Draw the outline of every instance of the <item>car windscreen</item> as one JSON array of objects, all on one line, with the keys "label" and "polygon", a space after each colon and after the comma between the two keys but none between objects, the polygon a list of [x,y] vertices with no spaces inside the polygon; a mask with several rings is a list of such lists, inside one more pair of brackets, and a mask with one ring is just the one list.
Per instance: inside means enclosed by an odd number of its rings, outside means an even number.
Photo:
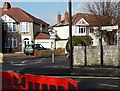
[{"label": "car windscreen", "polygon": [[33,46],[35,47],[33,48],[37,49],[41,49],[42,48],[43,50],[44,47],[42,45],[38,44]]},{"label": "car windscreen", "polygon": [[32,49],[34,47],[32,45],[28,45],[24,48],[28,49]]}]

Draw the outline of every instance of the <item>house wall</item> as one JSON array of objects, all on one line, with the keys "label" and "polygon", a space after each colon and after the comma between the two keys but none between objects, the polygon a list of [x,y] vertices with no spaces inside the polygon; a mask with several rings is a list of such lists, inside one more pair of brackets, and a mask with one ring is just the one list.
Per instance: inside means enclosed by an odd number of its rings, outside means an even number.
[{"label": "house wall", "polygon": [[[22,37],[23,36],[31,36],[31,40],[33,40],[34,39],[33,34],[33,22],[29,22],[29,32],[21,32],[20,27],[20,23],[19,26],[18,30]],[[30,42],[31,42],[31,41],[30,40]]]},{"label": "house wall", "polygon": [[[104,46],[103,49],[103,60],[104,60],[103,64],[106,66],[120,66],[118,56],[119,51],[118,50],[118,46]],[[92,66],[97,66],[101,65],[100,58],[100,48],[99,46],[93,47],[89,46],[91,47],[87,47],[86,52],[87,61],[87,65]],[[84,47],[79,46],[75,46],[74,49],[74,55],[73,53],[74,57],[74,65],[79,66],[84,66],[85,64],[85,58]]]},{"label": "house wall", "polygon": [[[79,27],[75,25],[73,25],[72,28],[72,36],[83,36],[90,35],[93,40],[92,39],[93,43],[93,46],[95,46],[99,45],[99,37],[97,37],[95,33],[89,33],[90,29],[90,28],[88,25],[86,28],[86,32],[82,34],[83,33],[78,33]],[[54,30],[57,30],[57,35],[62,39],[68,39],[69,35],[69,26],[62,26],[60,27],[54,27]],[[65,40],[63,41],[59,40],[61,41],[57,41],[56,46],[58,47],[65,48],[67,41]],[[95,31],[97,31],[96,28]]]},{"label": "house wall", "polygon": [[34,23],[33,24],[33,31],[34,29],[33,34],[34,38],[40,31],[41,33],[40,28],[40,24]]},{"label": "house wall", "polygon": [[67,26],[64,26],[60,27],[54,27],[54,30],[57,30],[57,35],[62,39],[68,39],[69,35],[69,27]]}]

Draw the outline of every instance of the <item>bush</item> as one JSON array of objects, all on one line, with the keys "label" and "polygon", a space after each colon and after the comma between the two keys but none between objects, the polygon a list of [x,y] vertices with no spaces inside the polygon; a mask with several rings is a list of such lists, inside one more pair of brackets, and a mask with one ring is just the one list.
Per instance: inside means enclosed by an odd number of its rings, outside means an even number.
[{"label": "bush", "polygon": [[50,57],[52,55],[52,51],[50,50],[39,50],[38,52],[38,56],[41,57]]},{"label": "bush", "polygon": [[[41,57],[48,57],[52,56],[52,52],[54,51],[51,50],[39,50],[38,52],[38,56]],[[65,49],[56,49],[55,51],[54,49],[55,56],[64,56],[65,54]]]},{"label": "bush", "polygon": [[64,56],[65,54],[65,49],[61,48],[59,48],[55,50],[55,55],[58,56]]},{"label": "bush", "polygon": [[[72,48],[75,46],[81,45],[82,46],[87,46],[91,45],[92,41],[92,38],[89,36],[72,36]],[[70,51],[70,47],[69,40],[66,45],[66,51],[69,52]]]}]

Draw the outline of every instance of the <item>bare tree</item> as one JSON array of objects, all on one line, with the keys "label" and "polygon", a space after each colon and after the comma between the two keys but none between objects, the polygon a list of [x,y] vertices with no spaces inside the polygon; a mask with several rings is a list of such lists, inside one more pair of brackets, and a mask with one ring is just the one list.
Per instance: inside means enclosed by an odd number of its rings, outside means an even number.
[{"label": "bare tree", "polygon": [[[96,2],[88,3],[88,7],[87,8],[88,12],[90,12],[92,14],[96,15],[96,18],[98,26],[102,25],[101,26],[111,25],[115,25],[119,24],[119,18],[118,20],[119,14],[119,6],[118,2],[116,2],[112,0],[99,0],[99,2]],[[108,45],[110,45],[115,44],[114,35],[116,34],[116,30],[114,30],[110,32],[106,31],[104,31],[103,34],[104,39]]]}]

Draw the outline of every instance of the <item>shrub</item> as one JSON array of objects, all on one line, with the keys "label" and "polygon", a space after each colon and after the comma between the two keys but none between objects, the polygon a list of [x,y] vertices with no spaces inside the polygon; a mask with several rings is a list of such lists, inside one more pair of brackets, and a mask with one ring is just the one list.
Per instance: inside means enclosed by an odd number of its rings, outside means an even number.
[{"label": "shrub", "polygon": [[[38,52],[38,56],[41,57],[48,57],[52,56],[52,52],[54,51],[51,50],[39,50]],[[61,49],[58,49],[54,50],[55,56],[64,56],[65,54],[65,49],[59,48]]]},{"label": "shrub", "polygon": [[59,48],[55,50],[55,55],[58,56],[64,56],[65,54],[65,49],[61,48]]},{"label": "shrub", "polygon": [[38,52],[38,56],[41,57],[48,57],[52,55],[52,51],[50,50],[39,50]]},{"label": "shrub", "polygon": [[[72,48],[75,46],[81,45],[82,46],[87,46],[91,45],[92,41],[92,38],[89,36],[72,36]],[[70,47],[69,40],[66,45],[66,51],[69,52],[70,51]]]}]

